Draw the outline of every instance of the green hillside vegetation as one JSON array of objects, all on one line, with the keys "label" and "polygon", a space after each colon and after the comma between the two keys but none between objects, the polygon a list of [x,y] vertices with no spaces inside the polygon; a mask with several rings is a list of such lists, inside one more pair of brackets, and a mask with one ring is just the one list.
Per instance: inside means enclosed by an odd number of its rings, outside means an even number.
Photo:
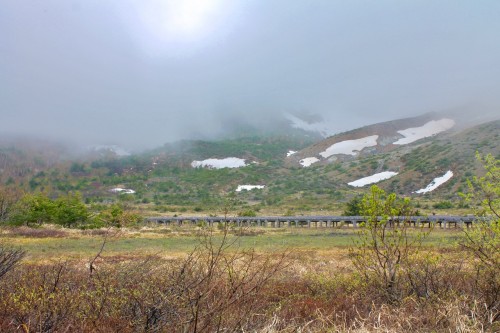
[{"label": "green hillside vegetation", "polygon": [[[58,148],[42,150],[17,148],[10,145],[0,149],[0,164],[3,168],[0,177],[3,188],[30,193],[43,193],[53,200],[70,192],[80,192],[85,204],[126,204],[148,214],[218,214],[224,198],[234,194],[239,211],[256,212],[263,214],[301,214],[342,213],[345,204],[355,196],[366,192],[367,188],[352,188],[346,183],[381,171],[397,171],[399,175],[378,184],[383,189],[402,195],[414,197],[423,213],[461,211],[463,206],[457,193],[466,190],[466,180],[472,176],[480,174],[480,168],[473,155],[477,152],[498,156],[500,152],[498,144],[500,121],[495,121],[462,131],[451,132],[424,139],[388,152],[374,153],[357,159],[314,165],[307,168],[287,165],[284,161],[288,150],[299,150],[310,145],[316,140],[300,133],[239,137],[217,141],[185,141],[125,157],[118,157],[111,154],[94,154],[80,159],[68,158],[67,152]],[[221,169],[191,168],[191,162],[198,159],[236,157],[245,159],[249,165],[241,168]],[[411,194],[416,190],[424,187],[436,177],[443,175],[448,169],[454,171],[454,177],[433,192],[423,195]],[[237,185],[266,185],[264,189],[233,193]],[[135,194],[121,194],[109,192],[114,187],[133,189]]]}]

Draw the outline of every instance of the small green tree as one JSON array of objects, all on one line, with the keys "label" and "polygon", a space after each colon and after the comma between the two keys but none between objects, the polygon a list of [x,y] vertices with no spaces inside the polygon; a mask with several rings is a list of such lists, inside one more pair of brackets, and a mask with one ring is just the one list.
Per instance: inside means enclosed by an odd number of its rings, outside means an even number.
[{"label": "small green tree", "polygon": [[370,192],[362,198],[361,210],[366,221],[358,233],[358,238],[355,242],[355,246],[350,249],[351,257],[356,268],[367,280],[377,285],[389,301],[398,301],[401,297],[401,289],[400,280],[403,267],[409,263],[409,259],[417,253],[423,239],[428,233],[417,231],[410,233],[408,219],[412,211],[411,203],[408,198],[400,199],[394,193],[388,194],[377,186],[372,186]]},{"label": "small green tree", "polygon": [[65,196],[60,197],[54,201],[54,207],[55,205],[53,221],[56,223],[66,227],[71,227],[79,223],[83,223],[87,221],[89,217],[89,213],[87,208],[83,201],[80,193],[76,192],[77,193],[70,193]]}]

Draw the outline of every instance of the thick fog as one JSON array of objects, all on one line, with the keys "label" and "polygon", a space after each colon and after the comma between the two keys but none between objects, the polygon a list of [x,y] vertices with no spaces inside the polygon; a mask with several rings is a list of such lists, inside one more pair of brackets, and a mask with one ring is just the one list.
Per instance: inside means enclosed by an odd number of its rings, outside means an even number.
[{"label": "thick fog", "polygon": [[[267,126],[287,113],[318,114],[335,123],[339,131],[371,123],[429,112],[462,108],[466,105],[488,105],[490,109],[500,105],[500,1],[489,0],[463,1],[389,1],[215,0],[0,0],[0,133],[5,134],[31,134],[88,144],[120,144],[130,148],[156,147],[166,142],[184,138],[222,135],[235,122]],[[472,114],[479,112],[475,107],[470,107]]]}]

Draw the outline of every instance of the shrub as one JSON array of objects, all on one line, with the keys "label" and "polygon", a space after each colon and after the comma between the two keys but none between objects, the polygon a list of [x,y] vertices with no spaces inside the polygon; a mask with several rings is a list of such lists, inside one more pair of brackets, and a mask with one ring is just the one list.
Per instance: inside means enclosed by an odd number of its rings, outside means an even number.
[{"label": "shrub", "polygon": [[454,207],[452,203],[449,201],[443,201],[433,204],[433,208],[438,209],[449,209]]},{"label": "shrub", "polygon": [[54,201],[54,214],[53,219],[55,223],[67,227],[71,227],[79,223],[85,223],[89,217],[89,213],[84,203],[83,203],[81,195],[77,192],[75,193],[70,193],[65,196],[59,198]]},{"label": "shrub", "polygon": [[247,210],[240,211],[238,214],[238,216],[243,217],[256,217],[257,215],[255,211],[251,209],[247,209]]},{"label": "shrub", "polygon": [[0,243],[0,279],[7,273],[25,256],[25,252],[23,250],[11,248]]},{"label": "shrub", "polygon": [[482,216],[487,218],[476,220],[470,230],[464,229],[465,239],[460,243],[473,257],[472,265],[476,273],[475,280],[475,285],[480,298],[484,305],[485,312],[483,318],[483,323],[491,325],[500,323],[500,200],[500,161],[491,155],[483,157],[477,154],[478,161],[482,163],[486,171],[484,177],[475,177],[469,181],[469,190],[467,194],[462,194],[466,201],[472,205],[476,216]]},{"label": "shrub", "polygon": [[88,220],[89,214],[87,208],[83,202],[80,194],[78,192],[74,193],[70,193],[55,200],[52,200],[42,193],[34,194],[25,194],[14,206],[9,221],[12,225],[40,225],[43,223],[55,223],[67,227],[71,227],[79,223],[83,223]]},{"label": "shrub", "polygon": [[[358,239],[350,250],[351,258],[356,269],[366,280],[378,286],[382,297],[392,302],[400,300],[403,296],[401,292],[401,281],[402,267],[408,265],[411,257],[417,253],[423,239],[428,233],[418,232],[410,234],[407,218],[413,213],[409,198],[399,199],[394,193],[388,194],[377,186],[372,186],[369,194],[365,195],[362,200],[362,212],[366,219],[366,224],[358,231]],[[402,220],[395,220],[398,216]]]},{"label": "shrub", "polygon": [[110,226],[119,227],[132,226],[142,221],[142,217],[138,214],[128,209],[124,205],[120,204],[114,204],[101,211],[93,221],[97,227],[104,226]]},{"label": "shrub", "polygon": [[360,216],[363,214],[362,207],[362,201],[363,197],[359,195],[353,197],[350,201],[346,203],[346,208],[344,212],[342,213],[346,216]]},{"label": "shrub", "polygon": [[26,194],[14,205],[12,214],[9,219],[9,222],[14,225],[27,225],[27,226],[35,224],[39,225],[43,223],[53,222],[54,218],[54,213],[56,208],[53,201],[43,194],[40,193],[36,194]]}]

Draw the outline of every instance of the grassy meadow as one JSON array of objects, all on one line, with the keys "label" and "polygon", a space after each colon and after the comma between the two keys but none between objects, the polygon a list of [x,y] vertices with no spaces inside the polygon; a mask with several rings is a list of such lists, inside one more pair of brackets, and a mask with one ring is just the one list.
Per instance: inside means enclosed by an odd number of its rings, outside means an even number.
[{"label": "grassy meadow", "polygon": [[[132,229],[104,229],[87,231],[83,230],[59,228],[51,226],[45,226],[37,229],[23,227],[3,229],[0,238],[4,245],[21,248],[27,252],[27,260],[35,261],[42,260],[66,260],[91,258],[99,251],[107,234],[103,257],[110,256],[139,257],[153,254],[168,257],[182,257],[193,251],[207,231],[200,228],[188,226],[170,228],[161,226]],[[358,230],[351,228],[297,228],[293,227],[285,228],[253,228],[231,229],[229,237],[234,243],[231,250],[241,249],[245,250],[252,249],[262,253],[287,250],[294,252],[302,251],[323,253],[334,252],[347,252],[348,247],[354,246],[354,241],[357,237]],[[461,229],[443,229],[435,228],[423,242],[424,249],[433,250],[452,249],[457,246],[459,239],[463,236]],[[221,231],[215,228],[210,230],[216,243],[220,241],[223,236]]]}]

